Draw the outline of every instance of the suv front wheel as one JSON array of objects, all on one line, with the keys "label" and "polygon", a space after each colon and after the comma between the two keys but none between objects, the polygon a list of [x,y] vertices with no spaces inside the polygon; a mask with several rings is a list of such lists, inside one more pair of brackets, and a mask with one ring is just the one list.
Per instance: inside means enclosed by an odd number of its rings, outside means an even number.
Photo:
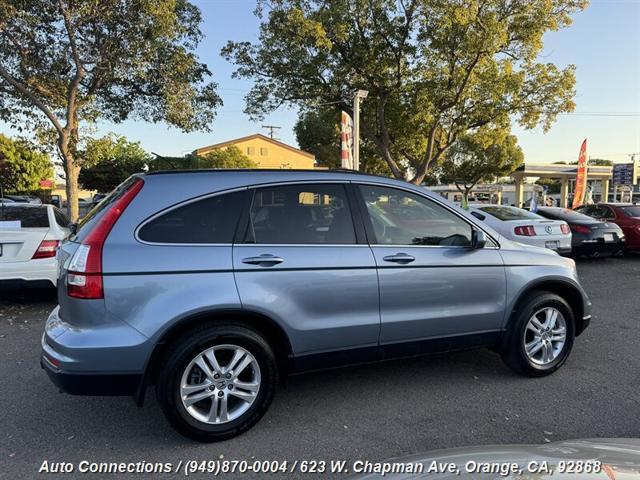
[{"label": "suv front wheel", "polygon": [[538,291],[531,293],[522,303],[521,307],[514,313],[515,317],[507,334],[504,341],[501,354],[503,359],[508,366],[518,373],[529,376],[543,376],[553,373],[563,365],[570,353],[573,345],[575,333],[575,322],[572,310],[563,298],[550,292]]},{"label": "suv front wheel", "polygon": [[220,441],[236,436],[252,427],[262,416],[270,405],[277,381],[277,370],[275,357],[270,347],[263,337],[251,329],[235,324],[219,324],[211,323],[199,327],[181,338],[171,347],[159,371],[156,387],[157,397],[163,411],[171,424],[183,435],[199,441]]}]

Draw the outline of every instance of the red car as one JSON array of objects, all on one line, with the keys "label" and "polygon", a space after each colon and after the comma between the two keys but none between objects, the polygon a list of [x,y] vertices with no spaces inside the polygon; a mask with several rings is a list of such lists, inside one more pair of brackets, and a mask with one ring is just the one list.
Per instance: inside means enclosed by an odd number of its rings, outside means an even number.
[{"label": "red car", "polygon": [[577,211],[592,217],[605,221],[617,224],[623,231],[626,238],[626,246],[627,250],[636,251],[640,251],[640,205],[617,203],[600,203],[595,205],[590,205],[579,207]]}]

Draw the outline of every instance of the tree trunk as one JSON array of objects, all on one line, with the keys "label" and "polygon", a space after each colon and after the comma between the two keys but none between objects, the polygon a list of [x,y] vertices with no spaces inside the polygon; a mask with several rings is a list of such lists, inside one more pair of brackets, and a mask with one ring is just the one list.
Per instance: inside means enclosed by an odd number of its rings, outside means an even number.
[{"label": "tree trunk", "polygon": [[69,159],[65,158],[66,187],[67,205],[67,212],[72,222],[77,222],[79,217],[78,190],[78,180],[80,168],[73,163],[73,158],[69,157]]}]

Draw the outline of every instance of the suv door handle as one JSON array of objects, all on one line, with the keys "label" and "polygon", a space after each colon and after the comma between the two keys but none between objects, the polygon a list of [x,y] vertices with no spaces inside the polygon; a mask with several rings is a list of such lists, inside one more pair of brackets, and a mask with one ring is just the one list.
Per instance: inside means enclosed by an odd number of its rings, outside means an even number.
[{"label": "suv door handle", "polygon": [[264,267],[273,266],[284,262],[283,258],[269,254],[262,254],[262,255],[251,257],[249,257],[242,259],[242,263],[262,266]]},{"label": "suv door handle", "polygon": [[397,263],[404,264],[410,263],[414,261],[415,257],[405,253],[396,253],[398,254],[383,257],[384,261]]}]

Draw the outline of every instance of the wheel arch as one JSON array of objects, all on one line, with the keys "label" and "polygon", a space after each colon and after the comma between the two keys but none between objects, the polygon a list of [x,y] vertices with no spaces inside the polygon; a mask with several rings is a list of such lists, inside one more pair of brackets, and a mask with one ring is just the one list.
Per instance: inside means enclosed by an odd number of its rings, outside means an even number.
[{"label": "wheel arch", "polygon": [[510,311],[506,327],[507,332],[514,320],[519,309],[528,298],[531,293],[535,291],[543,291],[555,294],[561,297],[568,303],[574,315],[575,323],[576,336],[580,335],[585,328],[583,297],[578,287],[564,280],[552,279],[544,279],[528,285],[520,292]]},{"label": "wheel arch", "polygon": [[194,327],[202,321],[214,321],[219,320],[230,321],[252,329],[263,335],[273,349],[280,371],[286,372],[292,352],[292,347],[289,337],[281,325],[268,316],[261,313],[243,309],[225,309],[221,310],[209,310],[193,314],[185,317],[176,322],[164,332],[156,343],[149,358],[142,378],[134,395],[134,402],[142,407],[147,386],[154,384],[158,373],[158,368],[169,345]]}]

